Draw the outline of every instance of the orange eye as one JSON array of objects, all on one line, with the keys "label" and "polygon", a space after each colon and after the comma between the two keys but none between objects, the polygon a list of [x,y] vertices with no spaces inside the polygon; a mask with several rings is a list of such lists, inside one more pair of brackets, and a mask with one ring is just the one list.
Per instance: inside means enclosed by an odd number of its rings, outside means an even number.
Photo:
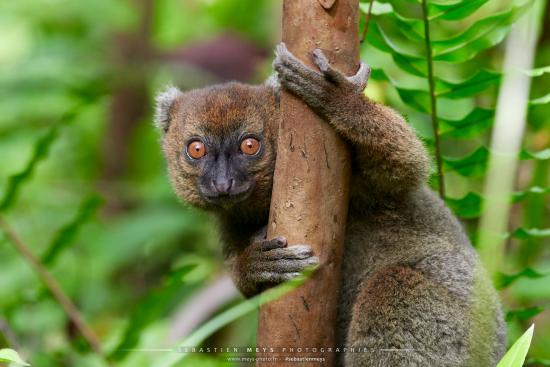
[{"label": "orange eye", "polygon": [[241,143],[241,144],[240,148],[242,152],[243,153],[247,155],[254,155],[259,151],[260,147],[260,143],[257,139],[250,137],[244,139]]},{"label": "orange eye", "polygon": [[199,159],[205,156],[206,152],[206,149],[204,143],[198,140],[197,140],[190,142],[187,147],[187,152],[190,157],[194,159]]}]

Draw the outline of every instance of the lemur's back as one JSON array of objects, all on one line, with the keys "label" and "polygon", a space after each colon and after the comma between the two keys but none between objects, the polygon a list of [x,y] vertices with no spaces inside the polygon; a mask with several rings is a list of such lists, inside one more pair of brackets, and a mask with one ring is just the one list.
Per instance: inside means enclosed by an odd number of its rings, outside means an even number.
[{"label": "lemur's back", "polygon": [[[505,327],[498,298],[459,222],[437,196],[428,188],[422,187],[401,201],[384,208],[364,210],[356,200],[350,209],[347,231],[343,274],[347,274],[342,287],[339,327],[340,343],[346,345],[346,336],[350,336],[356,346],[378,349],[407,349],[400,351],[370,351],[373,361],[391,361],[387,353],[405,354],[408,365],[416,365],[415,353],[422,353],[424,357],[418,359],[418,364],[429,354],[434,365],[494,366],[504,352],[506,338]],[[348,365],[363,365],[364,357],[357,354],[357,362]],[[353,363],[355,356],[351,352],[345,359]],[[403,363],[402,355],[395,358],[395,363]],[[426,351],[415,351],[418,347]],[[425,319],[434,319],[431,323]]]}]

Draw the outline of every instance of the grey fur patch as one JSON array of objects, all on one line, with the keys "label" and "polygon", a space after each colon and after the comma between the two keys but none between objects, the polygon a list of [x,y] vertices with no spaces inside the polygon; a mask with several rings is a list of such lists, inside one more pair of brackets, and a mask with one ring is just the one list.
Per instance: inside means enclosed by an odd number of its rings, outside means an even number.
[{"label": "grey fur patch", "polygon": [[275,90],[279,90],[281,87],[281,85],[276,74],[274,73],[273,73],[265,80],[264,85]]},{"label": "grey fur patch", "polygon": [[155,100],[155,110],[154,123],[157,128],[161,129],[165,132],[169,129],[171,108],[176,99],[183,94],[179,89],[173,86],[168,86],[162,91],[157,94]]}]

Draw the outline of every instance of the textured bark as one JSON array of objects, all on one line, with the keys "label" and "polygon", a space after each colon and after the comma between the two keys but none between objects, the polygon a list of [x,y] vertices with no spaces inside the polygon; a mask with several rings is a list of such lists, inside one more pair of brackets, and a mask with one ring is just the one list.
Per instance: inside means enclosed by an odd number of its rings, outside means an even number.
[{"label": "textured bark", "polygon": [[[285,361],[283,356],[320,356],[320,353],[296,353],[296,347],[335,347],[335,327],[345,226],[347,217],[350,168],[350,155],[346,145],[327,124],[298,99],[287,93],[283,93],[281,103],[282,115],[268,234],[268,239],[278,235],[286,236],[290,245],[299,244],[310,244],[320,260],[321,266],[312,279],[298,289],[280,299],[262,307],[259,319],[258,346],[275,348],[275,355],[279,356],[276,366],[297,365],[289,361]],[[357,71],[359,59],[358,26],[358,0],[338,0],[331,6],[331,1],[309,0],[285,0],[283,7],[283,39],[291,52],[312,68],[311,53],[316,47],[322,49],[335,67],[349,75]],[[325,366],[334,365],[334,353],[325,353]],[[266,353],[263,357],[273,357],[274,353]],[[294,354],[289,352],[289,347],[294,347]],[[319,362],[299,365],[318,365]]]}]

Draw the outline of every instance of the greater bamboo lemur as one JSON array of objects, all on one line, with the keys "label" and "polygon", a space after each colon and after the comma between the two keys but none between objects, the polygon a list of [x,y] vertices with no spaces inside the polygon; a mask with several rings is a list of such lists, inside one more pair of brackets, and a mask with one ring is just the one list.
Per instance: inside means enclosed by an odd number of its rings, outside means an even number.
[{"label": "greater bamboo lemur", "polygon": [[[426,185],[429,163],[424,147],[401,116],[391,109],[369,100],[362,92],[370,70],[363,64],[355,76],[347,77],[331,67],[321,50],[313,51],[313,60],[319,71],[309,69],[297,59],[282,44],[277,47],[274,66],[280,86],[300,98],[339,133],[352,147],[353,167],[349,213],[347,225],[338,316],[338,344],[350,347],[368,348],[368,352],[346,354],[338,363],[348,366],[494,366],[504,351],[506,335],[499,299],[460,224],[443,203]],[[158,95],[156,123],[163,132],[162,144],[173,188],[182,200],[211,212],[219,219],[224,253],[234,281],[245,296],[250,297],[263,288],[292,278],[307,266],[319,262],[308,245],[288,245],[285,238],[265,239],[265,230],[269,209],[276,150],[276,138],[280,117],[278,100],[279,88],[272,83],[258,86],[228,83],[183,93],[173,87]]]}]

